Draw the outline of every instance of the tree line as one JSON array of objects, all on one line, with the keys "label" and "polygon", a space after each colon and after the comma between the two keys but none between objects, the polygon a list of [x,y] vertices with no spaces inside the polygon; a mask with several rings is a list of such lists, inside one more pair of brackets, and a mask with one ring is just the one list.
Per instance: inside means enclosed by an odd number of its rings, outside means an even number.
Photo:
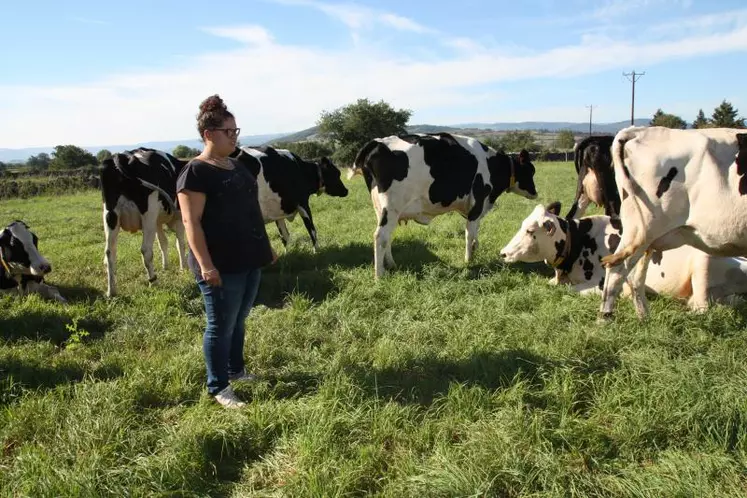
[{"label": "tree line", "polygon": [[[353,103],[331,111],[323,111],[317,122],[318,132],[313,140],[294,142],[277,141],[271,144],[276,147],[287,149],[306,159],[318,159],[324,156],[330,157],[341,166],[351,165],[359,149],[372,138],[407,133],[407,126],[412,114],[411,109],[396,109],[384,101],[373,102],[367,99],[359,99]],[[113,154],[107,149],[100,150],[95,156],[83,148],[73,145],[58,145],[51,154],[41,153],[30,157],[25,164],[26,168],[37,171],[81,168],[99,164]],[[531,152],[538,152],[558,150],[565,151],[572,149],[575,143],[575,134],[570,130],[559,130],[551,147],[546,147],[539,143],[535,134],[528,130],[508,131],[498,136],[480,137],[482,141],[493,148],[506,152],[514,152],[525,149]],[[739,112],[728,100],[723,100],[713,111],[709,119],[701,108],[691,126],[695,128],[718,127],[745,128],[745,117],[739,117]],[[654,126],[685,129],[689,125],[680,117],[658,109],[649,123]],[[199,149],[180,144],[170,152],[179,159],[190,159],[200,153]],[[0,162],[0,170],[10,166]],[[14,167],[24,166],[15,163]]]}]

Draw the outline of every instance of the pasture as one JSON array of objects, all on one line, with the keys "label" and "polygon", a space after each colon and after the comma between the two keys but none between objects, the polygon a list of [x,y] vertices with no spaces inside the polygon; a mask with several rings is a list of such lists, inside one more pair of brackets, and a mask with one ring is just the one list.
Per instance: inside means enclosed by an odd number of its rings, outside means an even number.
[{"label": "pasture", "polygon": [[202,299],[190,273],[179,273],[173,234],[169,233],[171,269],[161,270],[159,249],[154,248],[158,281],[149,287],[139,253],[141,235],[120,234],[118,262],[119,297],[105,300],[104,238],[99,191],[75,195],[2,201],[0,208],[2,224],[22,218],[40,238],[40,249],[55,268],[47,280],[71,301],[68,306],[13,295],[0,297],[0,496],[507,496],[743,496],[747,494],[747,338],[745,331],[747,307],[716,306],[701,316],[689,314],[683,304],[668,298],[652,298],[650,320],[639,324],[629,300],[621,300],[614,323],[597,325],[600,297],[582,297],[547,283],[553,272],[543,264],[502,265],[497,254],[536,204],[562,200],[565,214],[575,191],[572,163],[536,163],[537,201],[505,193],[481,224],[475,262],[464,265],[464,221],[456,213],[436,218],[429,228],[411,223],[394,231],[393,255],[400,267],[374,282],[372,235],[376,224],[370,199],[360,176],[348,182],[349,198],[312,197],[311,204],[321,247],[315,256],[299,218],[289,225],[294,241],[285,254],[274,224],[266,226],[281,260],[265,270],[258,303],[247,321],[246,367],[261,377],[260,382],[236,386],[237,393],[249,404],[244,410],[224,410],[206,396],[201,341],[204,322]]}]

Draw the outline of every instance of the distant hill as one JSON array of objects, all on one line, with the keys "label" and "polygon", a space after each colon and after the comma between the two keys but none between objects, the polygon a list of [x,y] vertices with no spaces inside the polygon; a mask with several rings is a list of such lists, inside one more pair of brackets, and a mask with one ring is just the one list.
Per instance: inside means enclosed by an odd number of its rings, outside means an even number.
[{"label": "distant hill", "polygon": [[[527,122],[465,123],[455,125],[437,125],[423,124],[408,126],[407,131],[413,133],[431,133],[441,131],[485,136],[508,131],[521,130],[533,130],[539,132],[546,132],[543,142],[549,143],[553,140],[554,134],[563,129],[571,129],[575,134],[582,135],[588,134],[588,122],[538,122]],[[262,145],[278,142],[294,142],[315,139],[318,132],[318,125],[289,134],[278,133],[241,136],[240,140],[243,145]],[[115,152],[143,146],[168,151],[181,144],[194,148],[202,149],[203,145],[199,140],[194,139],[154,142],[120,145],[82,146],[94,155],[103,148]],[[0,162],[20,162],[40,153],[52,153],[54,147],[39,147],[35,148],[14,149],[0,148]],[[592,129],[595,134],[612,134],[629,125],[629,121],[620,121],[612,123],[592,123]],[[649,119],[636,119],[635,124],[641,126],[648,125]]]},{"label": "distant hill", "polygon": [[[171,152],[178,145],[183,145],[193,148],[201,149],[205,146],[199,139],[186,139],[185,140],[144,142],[132,144],[85,146],[81,146],[90,152],[95,155],[100,150],[105,149],[116,152],[133,149],[139,147],[147,147]],[[22,162],[26,160],[31,156],[41,153],[51,154],[54,150],[54,146],[48,147],[24,148],[17,149],[5,148],[0,148],[0,161],[9,163],[16,162]],[[245,145],[255,145],[264,143],[277,137],[284,136],[284,132],[274,134],[266,134],[242,136],[239,137],[240,142]]]}]

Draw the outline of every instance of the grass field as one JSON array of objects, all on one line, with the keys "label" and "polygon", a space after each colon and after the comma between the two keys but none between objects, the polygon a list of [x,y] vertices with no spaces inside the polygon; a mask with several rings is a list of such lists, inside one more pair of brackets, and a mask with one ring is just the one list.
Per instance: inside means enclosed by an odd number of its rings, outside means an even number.
[{"label": "grass field", "polygon": [[0,222],[23,218],[39,236],[41,249],[55,267],[48,280],[72,301],[68,306],[12,295],[0,299],[0,496],[428,496],[747,496],[747,380],[745,308],[715,307],[702,316],[690,315],[682,303],[665,298],[652,299],[651,320],[639,324],[629,300],[621,300],[615,323],[596,325],[599,298],[579,296],[546,283],[552,273],[542,265],[503,265],[497,255],[536,203],[562,199],[565,213],[575,187],[571,163],[537,163],[538,202],[506,194],[482,223],[476,261],[464,265],[464,221],[456,214],[439,217],[428,228],[411,223],[396,230],[392,252],[400,267],[377,284],[373,279],[373,211],[361,177],[351,180],[349,198],[314,197],[311,201],[322,249],[315,256],[299,218],[289,226],[296,241],[285,255],[273,224],[267,228],[282,259],[264,273],[258,304],[247,321],[246,359],[261,381],[236,388],[248,406],[240,411],[223,410],[206,396],[201,342],[204,320],[202,300],[190,274],[179,272],[171,234],[170,270],[160,270],[160,253],[155,249],[159,281],[150,287],[139,257],[140,235],[121,234],[118,267],[119,297],[106,301],[100,193],[0,202]]}]

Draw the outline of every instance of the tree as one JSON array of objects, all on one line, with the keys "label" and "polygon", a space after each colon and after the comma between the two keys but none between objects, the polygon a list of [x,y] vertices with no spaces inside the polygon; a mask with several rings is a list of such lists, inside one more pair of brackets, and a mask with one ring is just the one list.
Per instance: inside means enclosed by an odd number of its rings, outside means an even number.
[{"label": "tree", "polygon": [[745,118],[737,118],[738,114],[738,110],[734,108],[730,102],[723,100],[719,106],[715,108],[712,117],[712,125],[715,127],[738,128],[745,128]]},{"label": "tree", "polygon": [[173,149],[172,154],[176,157],[182,159],[189,159],[194,157],[200,154],[200,150],[195,148],[191,148],[185,145],[178,145]]},{"label": "tree", "polygon": [[700,109],[695,120],[694,120],[692,124],[692,128],[697,129],[707,128],[707,127],[711,126],[709,121],[706,117],[702,109]]},{"label": "tree", "polygon": [[44,153],[39,153],[41,154],[31,156],[27,159],[26,164],[29,167],[35,170],[43,170],[49,168],[52,160],[48,154]]},{"label": "tree", "polygon": [[86,150],[74,145],[57,145],[52,155],[52,159],[50,167],[56,169],[65,169],[78,168],[97,164],[96,157]]},{"label": "tree", "polygon": [[359,99],[354,103],[330,112],[323,111],[317,123],[319,127],[319,134],[324,138],[332,140],[336,148],[334,159],[341,166],[347,166],[351,165],[357,153],[362,146],[373,138],[384,137],[389,135],[405,133],[407,123],[413,111],[406,109],[396,110],[382,100],[376,103],[372,103],[367,99]]},{"label": "tree", "polygon": [[109,150],[105,149],[101,149],[96,155],[96,160],[100,163],[107,159],[111,158],[112,154]]},{"label": "tree", "polygon": [[574,133],[569,129],[564,130],[560,130],[555,140],[555,147],[562,150],[566,150],[573,149],[575,142],[575,138]]},{"label": "tree", "polygon": [[537,143],[533,132],[528,130],[513,130],[515,131],[510,131],[498,139],[502,150],[509,153],[514,152],[518,152],[524,149],[530,152],[536,152],[541,150],[541,145]]},{"label": "tree", "polygon": [[651,126],[661,126],[669,128],[680,129],[684,129],[687,127],[687,123],[683,119],[678,116],[671,114],[665,113],[659,108],[654,115],[650,123]]},{"label": "tree", "polygon": [[308,140],[309,141],[291,142],[278,142],[273,144],[273,147],[282,149],[286,149],[296,154],[302,158],[308,160],[317,160],[324,156],[329,157],[333,155],[334,150],[331,144],[327,142]]}]

